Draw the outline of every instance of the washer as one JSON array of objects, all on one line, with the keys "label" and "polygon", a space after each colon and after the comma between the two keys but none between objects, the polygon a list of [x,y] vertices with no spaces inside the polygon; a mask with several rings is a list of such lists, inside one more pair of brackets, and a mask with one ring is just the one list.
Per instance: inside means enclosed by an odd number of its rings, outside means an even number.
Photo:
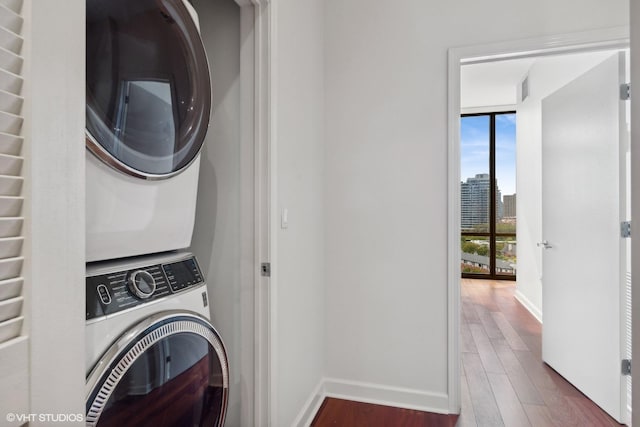
[{"label": "washer", "polygon": [[208,128],[211,110],[211,86],[208,62],[199,31],[196,12],[186,0],[87,0],[86,7],[86,144],[87,148],[86,177],[86,230],[87,262],[141,255],[185,248],[190,245],[194,226],[199,168],[199,154]]},{"label": "washer", "polygon": [[193,426],[222,427],[224,422],[228,400],[229,371],[225,347],[220,336],[210,322],[206,287],[195,257],[187,252],[169,255],[141,257],[124,263],[110,262],[97,263],[88,267],[86,282],[86,368],[87,372],[86,393],[86,422],[88,426],[108,427],[145,426],[164,426],[168,427]]}]

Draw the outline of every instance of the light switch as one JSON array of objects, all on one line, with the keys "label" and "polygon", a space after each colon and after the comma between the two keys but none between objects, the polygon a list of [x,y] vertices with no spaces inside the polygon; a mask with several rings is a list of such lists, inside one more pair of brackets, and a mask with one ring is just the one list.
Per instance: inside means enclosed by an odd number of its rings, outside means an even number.
[{"label": "light switch", "polygon": [[288,210],[287,208],[283,208],[282,210],[281,217],[281,228],[283,229],[287,229],[288,227]]}]

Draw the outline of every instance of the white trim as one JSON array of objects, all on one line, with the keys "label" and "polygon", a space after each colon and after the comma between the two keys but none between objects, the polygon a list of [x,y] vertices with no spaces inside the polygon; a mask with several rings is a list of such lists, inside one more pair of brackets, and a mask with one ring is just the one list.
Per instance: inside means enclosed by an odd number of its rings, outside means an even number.
[{"label": "white trim", "polygon": [[295,427],[307,427],[312,423],[326,396],[324,388],[324,379],[322,379],[310,395],[292,424]]},{"label": "white trim", "polygon": [[518,290],[516,290],[514,297],[523,307],[535,317],[538,322],[542,323],[542,313],[541,309],[534,304],[523,294]]},{"label": "white trim", "polygon": [[278,376],[278,347],[279,339],[277,326],[278,322],[278,283],[277,279],[279,274],[278,261],[278,244],[277,240],[279,211],[278,205],[277,150],[277,62],[277,2],[272,0],[264,10],[264,45],[265,57],[264,62],[266,79],[265,84],[265,130],[268,141],[266,145],[268,152],[267,162],[270,173],[266,182],[268,195],[268,249],[271,265],[271,276],[268,291],[269,295],[266,310],[268,310],[268,331],[267,335],[268,343],[268,417],[266,422],[270,426],[279,426],[279,391],[275,380]]},{"label": "white trim", "polygon": [[509,105],[499,105],[489,106],[467,107],[461,107],[460,114],[470,114],[491,113],[497,113],[504,112],[515,111],[517,107],[514,103]]},{"label": "white trim", "polygon": [[241,161],[240,168],[245,172],[240,174],[241,210],[241,260],[240,283],[240,309],[241,313],[240,332],[240,345],[244,350],[240,356],[240,373],[244,387],[240,392],[241,407],[239,421],[241,425],[256,425],[256,402],[259,394],[256,358],[259,342],[257,338],[259,333],[256,307],[258,271],[255,267],[259,262],[258,243],[260,239],[260,229],[256,224],[259,191],[256,165],[258,161],[256,110],[256,91],[255,28],[254,7],[240,7],[240,36],[243,41],[240,47],[240,156]]},{"label": "white trim", "polygon": [[449,408],[451,412],[459,413],[460,405],[460,350],[459,345],[460,311],[460,246],[459,241],[460,219],[459,205],[460,193],[459,185],[460,181],[459,127],[460,103],[460,65],[544,55],[621,48],[629,46],[629,26],[624,26],[606,29],[518,40],[489,44],[452,48],[448,52],[448,219],[448,323],[448,374]]},{"label": "white trim", "polygon": [[480,45],[469,46],[449,49],[464,65],[469,64],[498,61],[500,60],[543,56],[557,54],[562,54],[598,50],[605,50],[628,47],[629,43],[629,26],[620,26],[598,30],[588,31],[517,40]]},{"label": "white trim", "polygon": [[461,220],[460,215],[460,167],[459,128],[460,104],[460,54],[454,49],[450,49],[448,57],[448,108],[448,204],[448,227],[447,231],[448,243],[448,273],[448,344],[447,348],[448,384],[448,405],[450,413],[460,413],[461,406],[460,385],[460,372],[461,356],[459,343],[460,331],[460,242],[459,233]]},{"label": "white trim", "polygon": [[448,414],[448,396],[444,393],[435,393],[412,389],[388,386],[376,384],[343,380],[332,378],[324,378],[324,385],[325,396],[361,402],[429,412],[433,413]]},{"label": "white trim", "polygon": [[249,197],[253,197],[253,227],[254,239],[251,261],[253,269],[247,276],[252,283],[252,295],[243,297],[243,309],[253,310],[254,357],[252,366],[247,365],[246,370],[253,369],[252,391],[248,393],[248,399],[243,403],[249,406],[249,411],[241,411],[241,423],[258,427],[270,425],[273,401],[271,386],[274,357],[271,353],[274,336],[270,333],[274,325],[272,317],[270,289],[275,282],[275,271],[270,277],[263,277],[259,272],[261,262],[275,262],[272,258],[274,242],[272,238],[271,222],[272,184],[272,157],[271,109],[273,104],[271,98],[271,36],[272,26],[269,0],[234,0],[241,7],[241,28],[242,34],[252,38],[241,46],[241,106],[243,129],[246,133],[242,137],[251,140],[253,155],[253,194]]},{"label": "white trim", "polygon": [[261,262],[272,262],[272,277],[264,277],[260,274],[256,274],[254,283],[255,327],[255,363],[254,382],[255,392],[253,426],[268,426],[273,415],[272,364],[276,362],[272,353],[274,338],[272,331],[274,325],[271,303],[273,296],[271,292],[275,279],[274,263],[272,247],[271,216],[272,190],[271,182],[273,169],[271,163],[272,154],[271,145],[272,138],[271,131],[271,35],[272,27],[269,1],[251,0],[253,6],[254,42],[254,127],[255,149],[254,165],[255,189],[254,223],[256,235],[254,251],[255,271],[259,271]]}]

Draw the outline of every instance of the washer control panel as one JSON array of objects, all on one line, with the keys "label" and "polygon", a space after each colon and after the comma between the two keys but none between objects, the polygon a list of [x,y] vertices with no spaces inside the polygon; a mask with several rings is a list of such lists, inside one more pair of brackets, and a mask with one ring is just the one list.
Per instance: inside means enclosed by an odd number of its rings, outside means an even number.
[{"label": "washer control panel", "polygon": [[191,256],[185,259],[133,268],[129,270],[117,271],[88,276],[86,280],[86,320],[112,314],[186,290],[203,284],[204,280],[195,257]]}]

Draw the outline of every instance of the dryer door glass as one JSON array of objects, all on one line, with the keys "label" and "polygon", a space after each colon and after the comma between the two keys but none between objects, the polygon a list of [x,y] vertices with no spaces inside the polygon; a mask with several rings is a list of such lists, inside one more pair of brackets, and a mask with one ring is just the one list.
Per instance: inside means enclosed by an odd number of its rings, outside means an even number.
[{"label": "dryer door glass", "polygon": [[143,178],[171,176],[189,165],[197,155],[203,143],[208,126],[211,107],[211,86],[207,59],[197,26],[182,0],[87,0],[86,45],[86,105],[87,147],[108,164],[124,172]]},{"label": "dryer door glass", "polygon": [[87,425],[120,427],[129,425],[155,427],[205,426],[210,427],[223,425],[227,402],[228,382],[227,362],[221,342],[215,331],[203,322],[195,323],[178,318],[161,322],[155,327],[148,328],[137,342],[133,342],[104,369],[87,402]]}]

